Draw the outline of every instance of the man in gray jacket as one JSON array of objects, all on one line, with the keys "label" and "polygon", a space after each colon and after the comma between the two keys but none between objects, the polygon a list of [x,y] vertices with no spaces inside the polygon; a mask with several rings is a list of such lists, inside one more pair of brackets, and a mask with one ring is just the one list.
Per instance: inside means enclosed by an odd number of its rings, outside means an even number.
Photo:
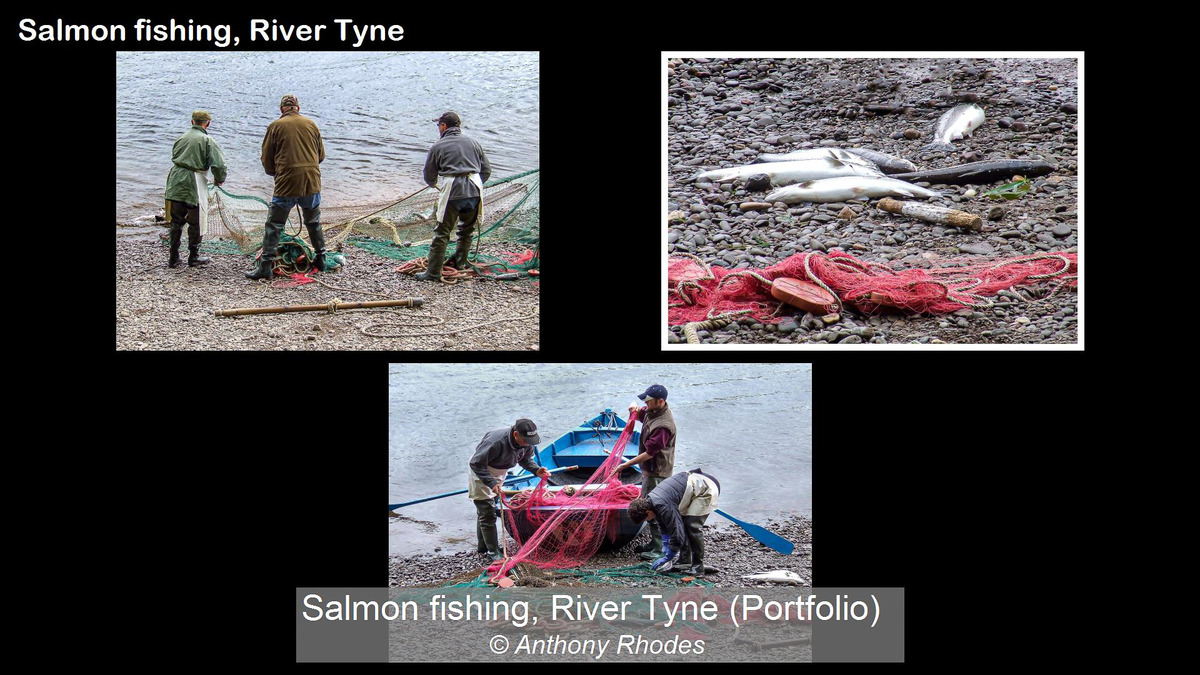
[{"label": "man in gray jacket", "polygon": [[[459,222],[457,246],[451,266],[457,269],[467,269],[469,265],[467,259],[472,234],[482,214],[483,183],[490,178],[491,166],[478,141],[461,135],[461,119],[456,113],[447,111],[436,120],[441,138],[430,148],[424,168],[424,180],[430,186],[439,189],[436,217],[438,224],[429,250],[427,271],[416,275],[418,279],[440,281],[444,258],[451,230]],[[439,176],[443,179],[439,187]]]},{"label": "man in gray jacket", "polygon": [[530,472],[541,477],[549,477],[549,471],[533,462],[533,457],[540,439],[535,424],[530,420],[522,417],[512,427],[494,430],[485,434],[469,461],[468,497],[473,500],[477,509],[477,550],[481,553],[486,552],[493,562],[502,559],[496,527],[496,513],[494,500],[498,497],[509,468],[519,465]]},{"label": "man in gray jacket", "polygon": [[702,527],[710,514],[717,509],[720,485],[717,480],[697,469],[686,472],[677,473],[659,484],[647,495],[629,502],[627,512],[631,522],[638,523],[648,520],[658,523],[662,533],[662,556],[653,563],[652,570],[665,572],[672,569],[682,552],[690,550],[688,574],[703,576],[706,571],[704,563],[705,547]]}]

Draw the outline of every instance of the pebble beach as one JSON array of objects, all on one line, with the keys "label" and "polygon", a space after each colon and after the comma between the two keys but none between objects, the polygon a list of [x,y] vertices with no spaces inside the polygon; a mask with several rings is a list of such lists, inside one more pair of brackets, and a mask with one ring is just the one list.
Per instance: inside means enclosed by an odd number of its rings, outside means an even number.
[{"label": "pebble beach", "polygon": [[[798,253],[840,251],[896,270],[969,264],[1046,253],[1080,252],[1077,64],[1074,59],[906,58],[777,59],[765,58],[686,58],[668,60],[668,255],[691,254],[707,264],[733,270],[766,268]],[[927,203],[980,215],[982,231],[939,225],[882,211],[874,198],[831,203],[762,203],[770,188],[751,190],[743,182],[723,183],[692,179],[702,170],[751,164],[762,154],[821,147],[866,148],[908,159],[923,171],[990,159],[1046,160],[1058,167],[1052,173],[1031,180],[1031,190],[1017,199],[989,200],[983,193],[1005,182],[959,185],[915,183],[943,193]],[[771,318],[743,317],[723,328],[698,332],[704,344],[1077,344],[1079,340],[1078,292],[1057,283],[1043,283],[1001,291],[989,309],[965,307],[948,315],[868,314],[849,306],[835,315],[816,315],[788,306]],[[978,103],[987,117],[972,136],[954,142],[954,151],[926,150],[939,116],[962,102]],[[683,326],[669,326],[668,343],[684,342]]]},{"label": "pebble beach", "polygon": [[[116,314],[117,350],[218,350],[325,351],[354,350],[537,350],[539,346],[539,284],[528,277],[515,281],[475,280],[450,284],[423,282],[395,271],[400,261],[375,255],[355,246],[344,246],[346,262],[342,270],[315,274],[323,282],[286,287],[242,276],[254,266],[250,256],[213,254],[211,264],[190,268],[186,265],[187,249],[182,252],[184,263],[174,269],[167,267],[168,249],[155,238],[117,237]],[[327,304],[335,299],[345,302],[373,301],[421,296],[424,305],[414,308],[363,309],[217,317],[214,311],[240,308]],[[484,244],[482,252],[496,255],[502,247]]]}]

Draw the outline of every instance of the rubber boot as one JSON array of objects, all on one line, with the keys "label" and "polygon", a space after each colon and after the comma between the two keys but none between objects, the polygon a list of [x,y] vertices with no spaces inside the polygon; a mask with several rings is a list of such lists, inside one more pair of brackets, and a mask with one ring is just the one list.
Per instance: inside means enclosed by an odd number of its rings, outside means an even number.
[{"label": "rubber boot", "polygon": [[496,525],[496,511],[492,500],[475,500],[478,516],[478,526],[484,546],[489,557],[493,562],[501,560],[503,556],[499,547]]},{"label": "rubber boot", "polygon": [[209,264],[212,258],[205,256],[201,256],[199,253],[199,244],[189,246],[189,257],[187,263],[189,267],[204,265]]},{"label": "rubber boot", "polygon": [[264,238],[260,259],[255,269],[245,273],[246,277],[252,279],[268,279],[273,276],[274,268],[274,262],[277,252],[278,244],[283,227],[286,222],[288,210],[272,203],[269,207],[269,216],[265,227]]},{"label": "rubber boot", "polygon": [[682,568],[691,564],[691,551],[688,539],[685,535],[680,542],[681,549],[680,554],[675,563],[677,567]]},{"label": "rubber boot", "polygon": [[173,221],[170,226],[169,238],[170,252],[168,266],[175,269],[180,263],[180,243],[182,234],[183,222],[177,223]]},{"label": "rubber boot", "polygon": [[469,235],[466,239],[460,237],[457,241],[456,250],[451,265],[457,270],[467,270],[471,267],[468,260],[471,242]]},{"label": "rubber boot", "polygon": [[470,269],[470,264],[468,260],[472,241],[472,236],[478,217],[478,205],[472,213],[470,222],[460,222],[457,229],[457,242],[455,254],[452,265],[456,270],[465,270]]},{"label": "rubber boot", "polygon": [[707,516],[684,516],[683,519],[691,552],[688,574],[698,578],[705,576],[705,567],[703,561],[705,550],[702,527]]},{"label": "rubber boot", "polygon": [[438,281],[440,282],[442,278],[441,273],[448,241],[444,239],[435,238],[430,247],[427,259],[428,263],[426,271],[416,274],[415,277],[420,280]]},{"label": "rubber boot", "polygon": [[316,207],[311,209],[302,209],[305,225],[309,234],[314,253],[313,267],[320,271],[325,271],[325,242],[320,221],[320,208]]},{"label": "rubber boot", "polygon": [[662,537],[660,528],[656,522],[650,521],[648,525],[651,537],[651,545],[649,551],[640,553],[642,559],[654,561],[662,557]]}]

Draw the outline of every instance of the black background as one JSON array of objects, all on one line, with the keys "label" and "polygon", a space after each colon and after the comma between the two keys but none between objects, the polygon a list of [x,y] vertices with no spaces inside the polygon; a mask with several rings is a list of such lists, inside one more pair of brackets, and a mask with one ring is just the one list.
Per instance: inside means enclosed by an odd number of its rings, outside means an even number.
[{"label": "black background", "polygon": [[[1015,647],[984,636],[1014,610],[1009,593],[1078,577],[1067,557],[1093,511],[1085,496],[1095,465],[1083,456],[1089,418],[1087,353],[1008,352],[851,354],[749,351],[660,354],[660,245],[661,49],[766,49],[750,35],[699,29],[609,6],[549,12],[540,6],[497,6],[487,15],[432,6],[400,5],[381,16],[329,7],[307,12],[205,7],[201,10],[9,11],[4,135],[12,147],[6,172],[11,300],[6,342],[15,373],[10,420],[30,440],[10,447],[12,495],[30,493],[38,512],[14,522],[14,555],[31,580],[104,590],[111,620],[92,636],[118,651],[97,651],[95,658],[284,665],[294,662],[294,589],[301,586],[385,586],[387,546],[382,501],[386,474],[388,363],[546,361],[812,361],[814,370],[817,507],[816,581],[819,586],[903,586],[908,589],[907,656],[908,664],[985,662]],[[540,354],[320,353],[116,353],[111,266],[115,148],[115,51],[147,45],[23,42],[16,37],[19,19],[127,25],[141,18],[232,25],[247,49],[249,17],[332,26],[334,18],[405,26],[403,42],[372,47],[383,50],[538,49],[541,53],[541,142],[546,228]],[[329,30],[323,42],[276,45],[283,50],[350,50]],[[863,49],[828,38],[819,45],[775,41],[775,48]],[[439,429],[429,428],[429,452],[463,452],[439,444]]]}]

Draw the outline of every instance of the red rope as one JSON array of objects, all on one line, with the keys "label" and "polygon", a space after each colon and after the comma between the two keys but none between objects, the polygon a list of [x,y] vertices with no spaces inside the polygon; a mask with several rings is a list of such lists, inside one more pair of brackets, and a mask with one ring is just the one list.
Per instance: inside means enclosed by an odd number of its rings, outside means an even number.
[{"label": "red rope", "polygon": [[945,314],[969,307],[991,306],[988,298],[1001,290],[1054,280],[1073,289],[1077,285],[1078,265],[1077,254],[1042,254],[999,260],[954,259],[941,261],[940,267],[897,270],[881,264],[859,260],[848,254],[836,251],[827,255],[819,252],[796,254],[771,267],[754,270],[730,270],[719,267],[708,268],[694,259],[673,257],[668,266],[669,324],[676,325],[705,320],[719,314],[748,309],[755,318],[769,322],[779,321],[788,309],[771,296],[768,282],[781,278],[793,278],[827,287],[844,303],[867,313],[878,312],[887,307],[897,307],[913,313]]}]

